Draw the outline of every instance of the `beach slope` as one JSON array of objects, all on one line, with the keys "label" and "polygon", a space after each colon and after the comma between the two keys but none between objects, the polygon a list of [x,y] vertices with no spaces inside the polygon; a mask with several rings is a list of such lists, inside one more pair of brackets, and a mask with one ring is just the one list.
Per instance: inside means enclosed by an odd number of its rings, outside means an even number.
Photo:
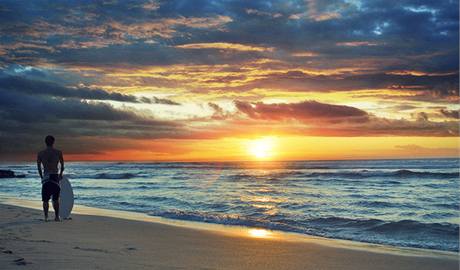
[{"label": "beach slope", "polygon": [[216,230],[206,230],[146,221],[96,215],[74,215],[72,220],[60,222],[43,222],[41,210],[0,204],[0,269],[265,269],[372,269],[376,270],[381,269],[458,269],[458,258],[454,254],[446,255],[427,252],[393,251],[388,252],[373,246],[357,248],[353,247],[348,248],[346,242],[335,244],[334,240],[322,240],[306,237],[301,241],[293,241],[296,237],[287,237],[279,236],[266,238],[262,235],[254,234],[252,238],[246,229],[229,233]]}]

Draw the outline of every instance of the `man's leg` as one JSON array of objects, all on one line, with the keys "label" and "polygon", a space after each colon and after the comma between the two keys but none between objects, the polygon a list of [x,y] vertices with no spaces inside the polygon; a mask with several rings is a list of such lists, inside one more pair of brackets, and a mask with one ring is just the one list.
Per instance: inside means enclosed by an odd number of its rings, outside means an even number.
[{"label": "man's leg", "polygon": [[43,204],[44,217],[45,221],[48,221],[48,219],[49,203],[50,195],[47,188],[46,184],[45,183],[42,187],[42,192],[41,192]]},{"label": "man's leg", "polygon": [[57,200],[53,200],[53,206],[55,213],[55,221],[60,221],[59,212],[59,199]]},{"label": "man's leg", "polygon": [[60,189],[59,185],[57,183],[53,183],[52,201],[55,214],[55,221],[60,221],[59,211],[60,205],[59,206]]},{"label": "man's leg", "polygon": [[48,216],[49,206],[49,202],[47,201],[43,201],[43,203],[44,217],[45,221],[48,221]]}]

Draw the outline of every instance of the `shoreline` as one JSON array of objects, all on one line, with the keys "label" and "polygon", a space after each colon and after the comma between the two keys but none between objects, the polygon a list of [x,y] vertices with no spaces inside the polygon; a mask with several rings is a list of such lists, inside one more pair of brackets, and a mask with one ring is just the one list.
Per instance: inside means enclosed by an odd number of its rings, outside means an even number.
[{"label": "shoreline", "polygon": [[[395,246],[342,239],[324,237],[293,232],[289,232],[237,225],[231,225],[172,219],[150,215],[140,212],[99,208],[81,205],[74,205],[71,215],[76,215],[95,216],[153,223],[200,231],[206,231],[223,235],[251,238],[261,238],[267,240],[273,240],[291,242],[309,243],[314,242],[321,245],[337,248],[343,248],[378,253],[406,256],[413,256],[454,259],[459,257],[459,253],[454,251],[449,251],[408,247]],[[29,200],[21,199],[0,195],[0,204],[32,209],[42,211],[41,201]],[[50,205],[50,216],[52,217],[54,213]]]},{"label": "shoreline", "polygon": [[401,270],[458,269],[459,258],[457,254],[447,254],[422,250],[385,248],[374,244],[370,245],[343,240],[324,239],[269,231],[265,234],[245,227],[237,228],[224,225],[187,224],[148,216],[144,214],[77,206],[71,220],[44,222],[42,211],[36,209],[38,202],[29,202],[28,207],[11,205],[25,201],[12,199],[6,204],[6,198],[0,197],[0,269],[17,269],[18,264],[26,269],[206,269],[237,269],[266,270],[285,269],[290,270],[307,269],[382,270],[397,269]]}]

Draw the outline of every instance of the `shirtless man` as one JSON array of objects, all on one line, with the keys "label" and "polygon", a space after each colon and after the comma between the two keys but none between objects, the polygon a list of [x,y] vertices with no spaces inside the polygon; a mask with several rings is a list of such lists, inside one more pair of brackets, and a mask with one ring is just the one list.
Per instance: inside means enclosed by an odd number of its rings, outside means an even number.
[{"label": "shirtless man", "polygon": [[[60,150],[53,148],[53,145],[55,140],[53,136],[49,135],[45,137],[45,142],[48,147],[44,150],[39,152],[37,156],[37,166],[39,174],[41,178],[42,186],[42,190],[41,192],[42,196],[43,206],[45,221],[48,221],[48,217],[49,201],[52,196],[52,203],[55,213],[55,221],[60,221],[59,212],[59,203],[60,189],[59,182],[62,177],[64,169],[64,162],[62,153]],[[58,163],[60,163],[60,169],[58,175]],[[42,170],[42,164],[43,166],[43,173]]]}]

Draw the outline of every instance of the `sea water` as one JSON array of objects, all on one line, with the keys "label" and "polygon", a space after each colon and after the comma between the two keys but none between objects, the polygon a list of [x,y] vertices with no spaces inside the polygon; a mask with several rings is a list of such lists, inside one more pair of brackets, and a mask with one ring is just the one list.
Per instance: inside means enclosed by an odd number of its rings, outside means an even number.
[{"label": "sea water", "polygon": [[[415,247],[451,251],[459,251],[460,194],[459,183],[459,159],[419,159],[415,160],[308,161],[203,163],[143,163],[121,162],[104,163],[84,162],[67,162],[65,173],[73,184],[76,204],[112,209],[134,211],[167,218],[203,222],[246,226],[358,241],[408,247]],[[25,178],[0,179],[0,193],[7,196],[39,200],[41,184],[34,163],[0,164],[0,169],[12,169],[18,174],[25,174]]]}]

